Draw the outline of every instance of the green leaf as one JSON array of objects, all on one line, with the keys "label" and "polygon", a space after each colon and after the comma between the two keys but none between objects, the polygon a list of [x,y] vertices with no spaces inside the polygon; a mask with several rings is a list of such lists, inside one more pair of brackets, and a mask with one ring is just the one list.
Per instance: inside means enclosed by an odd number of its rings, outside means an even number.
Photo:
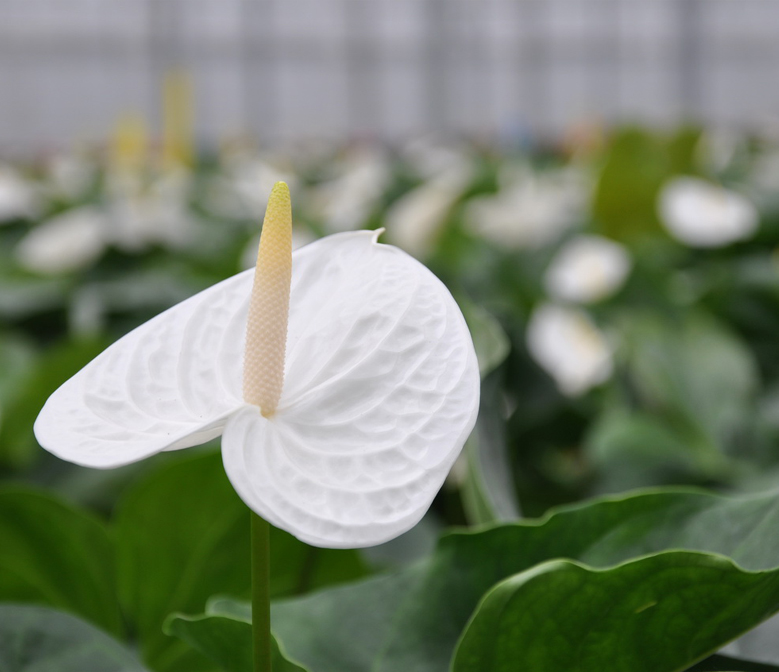
[{"label": "green leaf", "polygon": [[[249,511],[235,493],[224,472],[220,454],[210,452],[186,456],[163,466],[137,483],[119,503],[116,519],[118,570],[121,602],[138,633],[144,658],[151,667],[162,672],[191,672],[212,666],[182,641],[166,636],[161,629],[164,619],[173,612],[200,613],[211,595],[223,594],[241,597],[250,595],[250,564]],[[362,577],[368,570],[357,551],[320,549],[308,546],[285,532],[271,528],[271,591],[274,596],[299,594],[315,588]]]},{"label": "green leaf", "polygon": [[482,307],[470,301],[460,299],[458,302],[465,318],[473,339],[481,376],[485,377],[504,361],[510,350],[510,341],[498,320]]},{"label": "green leaf", "polygon": [[[597,567],[608,567],[634,558],[671,549],[684,549],[728,555],[749,572],[776,568],[779,562],[779,500],[774,494],[730,499],[697,491],[664,490],[598,500],[556,511],[544,519],[501,525],[483,531],[453,533],[442,539],[433,557],[409,570],[273,605],[273,630],[291,656],[316,672],[354,672],[367,669],[377,672],[433,672],[447,670],[457,639],[484,593],[498,582],[550,559],[569,558]],[[744,623],[744,630],[757,622]]]},{"label": "green leaf", "polygon": [[666,147],[660,139],[636,128],[619,131],[610,141],[604,164],[595,189],[592,208],[598,231],[604,235],[625,242],[630,242],[647,235],[656,235],[661,231],[656,212],[656,198],[663,181],[670,175],[671,167]]},{"label": "green leaf", "polygon": [[135,656],[122,645],[94,627],[72,616],[49,609],[35,606],[1,604],[0,609],[0,671],[10,672],[147,672]]},{"label": "green leaf", "polygon": [[625,328],[628,344],[628,370],[643,406],[662,416],[682,433],[688,446],[687,453],[695,459],[701,471],[716,475],[727,467],[722,452],[741,444],[749,425],[753,398],[758,385],[757,367],[751,354],[742,342],[725,328],[709,318],[694,314],[672,323],[657,316],[632,314]]},{"label": "green leaf", "polygon": [[[165,621],[165,630],[168,634],[179,637],[218,664],[227,672],[253,672],[252,651],[251,610],[249,605],[240,604],[228,599],[210,600],[206,608],[206,613],[200,616],[187,616],[180,614],[173,614]],[[274,672],[307,672],[307,669],[289,660],[280,649],[276,639],[272,636],[272,667]]]},{"label": "green leaf", "polygon": [[516,492],[512,478],[512,468],[507,449],[505,431],[505,421],[502,414],[503,398],[502,381],[496,372],[482,379],[480,409],[476,425],[465,446],[463,454],[467,464],[461,490],[463,505],[469,523],[475,525],[517,519],[520,515]]},{"label": "green leaf", "polygon": [[129,618],[137,630],[144,659],[150,667],[161,672],[179,670],[187,672],[213,667],[181,641],[167,636],[162,631],[163,620],[173,611],[199,612],[212,594],[223,593],[240,596],[249,594],[250,578],[249,513],[226,478],[219,453],[193,455],[164,466],[136,484],[119,503],[115,522],[120,600]]},{"label": "green leaf", "polygon": [[83,511],[36,491],[14,487],[0,492],[0,601],[36,602],[74,613],[114,634],[122,632],[115,581],[114,549],[106,528],[100,521]]},{"label": "green leaf", "polygon": [[749,572],[742,570],[729,559],[716,555],[684,552],[667,552],[633,561],[602,571],[569,561],[551,561],[515,575],[492,588],[478,606],[457,647],[452,672],[498,672],[521,669],[545,672],[574,669],[578,672],[600,672],[607,660],[610,669],[634,672],[671,672],[682,670],[779,609],[779,571]]},{"label": "green leaf", "polygon": [[41,356],[24,379],[19,380],[17,390],[7,395],[7,400],[3,408],[3,421],[0,427],[0,462],[5,462],[15,467],[27,466],[40,450],[33,434],[33,426],[38,413],[49,396],[63,383],[101,352],[108,344],[106,340],[102,339],[74,340],[56,346]]}]

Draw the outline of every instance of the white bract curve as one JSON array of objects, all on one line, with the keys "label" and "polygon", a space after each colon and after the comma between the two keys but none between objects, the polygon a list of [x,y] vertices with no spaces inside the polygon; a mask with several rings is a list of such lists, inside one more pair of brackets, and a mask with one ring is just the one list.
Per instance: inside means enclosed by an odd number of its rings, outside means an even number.
[{"label": "white bract curve", "polygon": [[222,451],[226,471],[238,494],[256,513],[308,543],[330,547],[358,547],[379,544],[411,528],[425,514],[475,423],[479,399],[479,373],[472,340],[461,312],[447,289],[428,269],[398,248],[378,243],[376,231],[335,234],[293,252],[289,318],[283,391],[275,414],[268,419],[241,397],[247,314],[254,270],[240,273],[171,308],[119,340],[56,391],[45,404],[34,426],[40,444],[63,459],[90,467],[114,468],[162,451],[194,446],[222,434]]}]

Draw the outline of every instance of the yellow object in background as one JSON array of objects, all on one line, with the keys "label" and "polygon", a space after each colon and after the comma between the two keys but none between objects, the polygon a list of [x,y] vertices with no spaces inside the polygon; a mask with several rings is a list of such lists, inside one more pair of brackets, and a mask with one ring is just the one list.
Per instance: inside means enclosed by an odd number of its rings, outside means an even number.
[{"label": "yellow object in background", "polygon": [[117,170],[129,172],[139,172],[145,163],[148,144],[148,136],[146,124],[142,116],[135,114],[125,114],[118,119],[114,132],[111,153],[111,162]]},{"label": "yellow object in background", "polygon": [[188,72],[180,69],[167,71],[164,79],[163,90],[163,126],[162,159],[163,167],[169,169],[183,166],[188,167],[192,165],[194,157],[193,128],[193,89],[191,77]]}]

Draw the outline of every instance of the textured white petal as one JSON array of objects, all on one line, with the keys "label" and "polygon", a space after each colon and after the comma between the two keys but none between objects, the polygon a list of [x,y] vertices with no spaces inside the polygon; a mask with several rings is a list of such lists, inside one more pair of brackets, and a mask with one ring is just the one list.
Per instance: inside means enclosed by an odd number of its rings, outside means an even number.
[{"label": "textured white petal", "polygon": [[615,293],[624,283],[630,270],[631,260],[626,248],[603,237],[591,235],[581,235],[574,238],[561,249],[552,261],[545,275],[545,285],[551,296],[559,300],[580,303],[589,303],[604,299]]},{"label": "textured white petal", "polygon": [[667,229],[676,239],[693,247],[720,247],[748,238],[754,234],[758,227],[759,217],[757,210],[753,204],[743,196],[733,191],[725,189],[707,181],[691,177],[681,177],[668,182],[660,193],[658,205],[659,214]]},{"label": "textured white petal", "polygon": [[265,518],[310,543],[333,547],[358,547],[381,543],[412,527],[425,513],[475,423],[479,394],[478,368],[471,338],[460,311],[448,291],[432,273],[397,248],[378,244],[371,232],[331,236],[300,250],[294,257],[285,385],[276,415],[268,421],[250,406],[230,418],[223,437],[223,456],[227,473],[243,501]]},{"label": "textured white petal", "polygon": [[90,467],[115,467],[135,461],[162,450],[196,445],[219,435],[227,415],[243,405],[241,397],[241,379],[246,311],[253,273],[248,271],[218,284],[164,312],[119,340],[63,385],[48,399],[35,424],[36,436],[40,444],[63,459]]}]

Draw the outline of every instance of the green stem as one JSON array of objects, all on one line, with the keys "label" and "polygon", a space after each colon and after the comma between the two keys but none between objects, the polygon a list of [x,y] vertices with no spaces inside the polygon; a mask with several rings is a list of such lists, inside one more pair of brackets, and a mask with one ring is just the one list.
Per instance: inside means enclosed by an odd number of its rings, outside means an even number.
[{"label": "green stem", "polygon": [[261,517],[252,512],[251,517],[252,558],[252,629],[254,672],[271,672],[270,601],[270,590],[269,573],[270,565],[269,542],[269,524]]}]

